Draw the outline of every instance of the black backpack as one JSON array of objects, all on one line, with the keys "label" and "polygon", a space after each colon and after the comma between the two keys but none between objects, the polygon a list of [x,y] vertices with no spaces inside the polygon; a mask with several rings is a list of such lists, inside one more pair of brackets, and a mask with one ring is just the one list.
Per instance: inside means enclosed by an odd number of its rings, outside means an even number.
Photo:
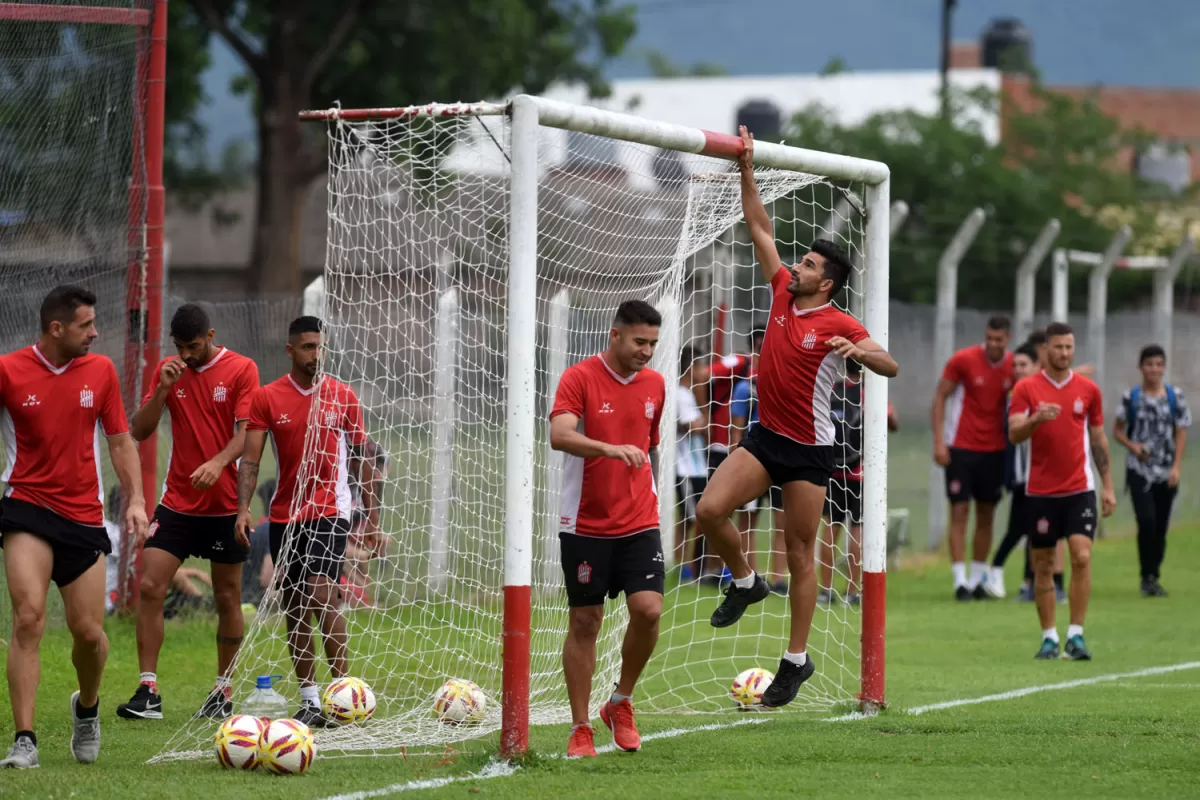
[{"label": "black backpack", "polygon": [[834,451],[833,458],[835,467],[840,470],[851,470],[860,463],[862,456],[862,437],[863,419],[861,382],[851,382],[843,381],[835,385],[830,397],[830,415],[834,428]]}]

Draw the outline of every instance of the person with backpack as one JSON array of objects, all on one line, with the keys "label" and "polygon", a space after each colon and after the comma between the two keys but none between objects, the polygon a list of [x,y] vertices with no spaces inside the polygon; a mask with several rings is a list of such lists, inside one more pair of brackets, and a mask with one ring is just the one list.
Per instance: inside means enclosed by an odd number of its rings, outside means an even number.
[{"label": "person with backpack", "polygon": [[1141,579],[1140,593],[1146,597],[1167,597],[1167,592],[1159,582],[1172,505],[1178,490],[1191,414],[1183,394],[1177,387],[1164,382],[1167,355],[1161,346],[1153,344],[1143,348],[1139,356],[1142,383],[1124,394],[1116,415],[1114,438],[1128,450],[1126,477],[1126,489],[1130,494],[1137,522],[1137,537]]},{"label": "person with backpack", "polygon": [[[819,537],[819,553],[820,585],[817,601],[820,606],[828,606],[834,603],[833,571],[840,534],[837,525],[848,530],[847,557],[849,574],[844,599],[848,606],[860,605],[863,477],[862,449],[863,417],[862,366],[850,358],[845,363],[845,379],[834,385],[830,400],[830,415],[834,430],[834,468],[827,492],[823,517],[824,525]],[[888,425],[890,432],[898,429],[898,421],[894,410],[889,402],[888,411]]]}]

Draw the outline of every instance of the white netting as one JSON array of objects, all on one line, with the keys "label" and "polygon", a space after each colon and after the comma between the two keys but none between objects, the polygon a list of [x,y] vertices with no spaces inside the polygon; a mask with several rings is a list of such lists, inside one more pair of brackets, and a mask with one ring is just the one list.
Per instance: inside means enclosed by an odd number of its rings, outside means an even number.
[{"label": "white netting", "polygon": [[[45,294],[59,283],[79,284],[97,294],[97,327],[100,335],[92,351],[112,358],[123,376],[137,368],[125,363],[128,318],[127,283],[128,267],[142,262],[146,192],[131,192],[131,186],[145,187],[145,166],[140,143],[145,85],[138,73],[139,49],[134,28],[127,25],[0,20],[0,353],[33,344],[39,332],[38,311]],[[45,0],[36,5],[45,13],[64,7],[90,5],[114,9],[149,10],[150,0],[84,2]],[[125,382],[125,403],[129,409],[133,386]],[[131,306],[141,306],[137,296]]]},{"label": "white netting", "polygon": [[[323,316],[328,326],[325,371],[352,386],[362,401],[368,434],[388,453],[390,465],[381,495],[381,526],[388,545],[369,565],[371,607],[344,611],[349,630],[350,674],[370,683],[380,708],[369,725],[319,732],[321,754],[378,753],[400,747],[460,740],[495,732],[499,723],[505,500],[505,398],[510,130],[505,116],[334,124],[330,127],[329,232]],[[568,720],[560,657],[567,613],[558,561],[557,512],[561,456],[549,450],[547,414],[561,370],[605,348],[614,310],[626,298],[649,299],[666,320],[655,362],[673,399],[683,343],[711,350],[716,308],[724,301],[731,312],[725,338],[737,352],[747,350],[750,327],[762,323],[770,302],[743,229],[738,179],[729,162],[544,128],[540,140],[538,293],[521,301],[538,320],[538,432],[536,486],[526,500],[536,508],[530,713],[533,724]],[[750,666],[776,667],[785,645],[786,600],[774,596],[731,630],[716,631],[707,624],[719,592],[681,581],[677,569],[670,570],[662,639],[636,694],[639,711],[713,712],[733,709],[727,694],[733,676]],[[862,222],[840,200],[861,196],[818,176],[766,169],[758,175],[763,198],[774,211],[784,261],[798,257],[834,216],[838,238],[861,264]],[[858,688],[858,612],[841,607],[818,611],[810,646],[820,668],[794,707],[821,708],[853,698]],[[234,706],[245,699],[257,674],[289,675],[277,688],[298,702],[276,593],[270,594],[239,653]],[[434,720],[431,697],[444,680],[455,677],[475,680],[489,697],[488,716],[482,725],[452,728]],[[608,603],[592,703],[608,695],[618,667],[625,612],[621,602]],[[204,755],[212,726],[190,722],[165,748],[159,759]],[[663,421],[662,495],[674,499],[674,403]],[[755,541],[766,551],[769,535],[762,531]],[[664,544],[674,535],[664,521]]]}]

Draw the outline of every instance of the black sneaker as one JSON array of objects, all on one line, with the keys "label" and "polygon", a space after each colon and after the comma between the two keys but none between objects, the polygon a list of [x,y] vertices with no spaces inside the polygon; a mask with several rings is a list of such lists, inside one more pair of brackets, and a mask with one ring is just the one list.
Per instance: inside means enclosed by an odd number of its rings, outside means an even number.
[{"label": "black sneaker", "polygon": [[1092,656],[1086,646],[1082,635],[1078,634],[1068,639],[1065,650],[1067,658],[1071,660],[1091,660]]},{"label": "black sneaker", "polygon": [[319,729],[335,727],[335,723],[327,717],[319,706],[304,701],[293,719],[300,722],[313,729]]},{"label": "black sneaker", "polygon": [[1152,579],[1142,578],[1140,585],[1140,592],[1143,597],[1151,597],[1155,596]]},{"label": "black sneaker", "polygon": [[784,580],[779,580],[771,585],[771,592],[784,597],[788,596],[789,586],[788,581]]},{"label": "black sneaker", "polygon": [[1049,638],[1045,638],[1039,650],[1035,655],[1035,659],[1044,660],[1058,659],[1060,655],[1059,643]]},{"label": "black sneaker", "polygon": [[1153,582],[1153,589],[1155,596],[1162,597],[1168,597],[1168,591],[1161,585],[1156,578]]},{"label": "black sneaker", "polygon": [[728,584],[725,590],[725,598],[722,603],[711,616],[710,622],[713,627],[722,628],[735,624],[743,615],[748,607],[765,599],[770,594],[770,587],[762,576],[755,573],[753,585],[747,589],[738,588],[734,583]]},{"label": "black sneaker", "polygon": [[975,587],[971,594],[972,599],[979,600],[987,600],[992,599],[990,595],[987,592],[983,584],[981,583]]},{"label": "black sneaker", "polygon": [[143,683],[139,685],[129,702],[117,705],[116,712],[118,716],[125,719],[163,719],[161,697],[155,692],[156,688],[150,684]]},{"label": "black sneaker", "polygon": [[230,697],[220,690],[214,689],[207,698],[199,710],[193,715],[193,719],[206,719],[221,720],[233,716],[233,705]]},{"label": "black sneaker", "polygon": [[972,598],[972,592],[965,585],[961,585],[955,588],[955,599],[958,601],[970,601]]},{"label": "black sneaker", "polygon": [[815,673],[815,666],[810,654],[803,665],[799,666],[786,659],[782,659],[779,667],[771,683],[763,693],[761,701],[762,706],[771,708],[785,706],[794,700],[802,684]]}]

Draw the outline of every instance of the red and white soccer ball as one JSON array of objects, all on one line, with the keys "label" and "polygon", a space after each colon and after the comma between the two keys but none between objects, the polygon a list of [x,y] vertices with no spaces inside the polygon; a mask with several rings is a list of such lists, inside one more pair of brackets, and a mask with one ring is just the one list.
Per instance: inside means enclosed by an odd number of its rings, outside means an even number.
[{"label": "red and white soccer ball", "polygon": [[293,719],[279,719],[269,723],[263,736],[260,748],[260,755],[263,766],[273,773],[281,775],[295,775],[304,773],[311,767],[316,751],[313,733],[306,725]]},{"label": "red and white soccer ball", "polygon": [[434,696],[434,715],[442,723],[454,725],[478,724],[486,717],[487,699],[481,688],[472,681],[459,679],[452,679],[445,682]]},{"label": "red and white soccer ball", "polygon": [[218,761],[223,767],[231,769],[254,770],[260,765],[260,745],[267,726],[261,719],[248,715],[237,715],[227,719],[221,723],[215,736],[215,748]]},{"label": "red and white soccer ball", "polygon": [[752,668],[744,671],[735,678],[731,686],[730,695],[741,709],[748,709],[761,704],[763,692],[772,684],[774,674],[762,668]]},{"label": "red and white soccer ball", "polygon": [[325,692],[323,698],[323,709],[328,717],[340,725],[361,724],[372,717],[376,709],[376,698],[370,687],[360,679],[348,677],[334,681]]}]

